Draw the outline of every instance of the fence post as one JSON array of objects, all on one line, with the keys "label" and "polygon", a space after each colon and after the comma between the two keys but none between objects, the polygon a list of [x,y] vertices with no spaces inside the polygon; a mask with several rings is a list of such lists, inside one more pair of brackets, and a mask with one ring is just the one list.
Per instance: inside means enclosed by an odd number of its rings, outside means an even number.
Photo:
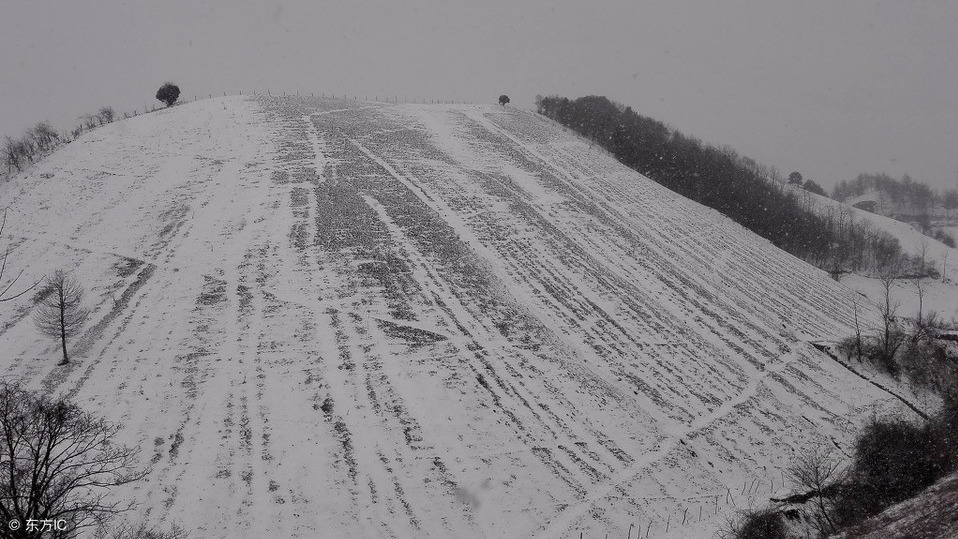
[{"label": "fence post", "polygon": [[670,517],[671,515],[669,513],[667,520],[667,526],[666,531],[668,534],[668,532],[670,528]]},{"label": "fence post", "polygon": [[682,525],[685,525],[686,523],[688,508],[685,508],[683,515],[683,518]]}]

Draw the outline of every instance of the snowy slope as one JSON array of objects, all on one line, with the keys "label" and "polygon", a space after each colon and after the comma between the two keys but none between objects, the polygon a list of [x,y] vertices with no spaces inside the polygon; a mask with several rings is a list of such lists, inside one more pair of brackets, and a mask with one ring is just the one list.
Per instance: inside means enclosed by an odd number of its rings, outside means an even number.
[{"label": "snowy slope", "polygon": [[[154,469],[146,480],[122,493],[139,502],[138,514],[154,522],[181,522],[198,537],[565,537],[618,535],[634,524],[651,537],[708,537],[728,513],[776,492],[792,452],[818,440],[846,447],[859,423],[877,409],[902,409],[902,403],[810,347],[809,342],[849,335],[855,293],[718,214],[668,191],[532,113],[494,106],[402,105],[323,99],[232,97],[184,105],[98,128],[0,188],[0,203],[10,207],[6,236],[14,266],[37,278],[56,267],[72,269],[88,289],[93,320],[72,346],[74,363],[58,367],[56,344],[37,337],[24,301],[0,311],[0,362],[9,379],[75,398],[82,406],[124,425],[124,442],[142,447],[142,460]],[[859,315],[874,325],[876,313],[866,308]]]}]

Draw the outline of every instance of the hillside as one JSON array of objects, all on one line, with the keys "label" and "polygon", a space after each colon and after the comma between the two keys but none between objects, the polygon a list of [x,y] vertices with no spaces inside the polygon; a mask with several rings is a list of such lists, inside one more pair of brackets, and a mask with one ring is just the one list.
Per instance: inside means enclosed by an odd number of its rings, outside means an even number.
[{"label": "hillside", "polygon": [[848,531],[834,536],[837,539],[938,539],[958,536],[958,474],[951,474],[916,496],[892,507]]},{"label": "hillside", "polygon": [[[122,441],[142,447],[142,461],[154,468],[146,480],[118,494],[138,501],[137,514],[154,522],[180,522],[197,537],[565,537],[619,535],[634,524],[652,537],[709,537],[728,513],[777,492],[792,453],[818,440],[846,449],[858,425],[876,411],[906,410],[899,400],[848,371],[808,344],[851,334],[854,292],[725,218],[650,181],[535,114],[498,106],[402,105],[325,99],[228,97],[188,104],[117,122],[88,133],[0,188],[0,203],[10,209],[3,241],[11,245],[10,264],[35,279],[58,267],[71,269],[87,289],[93,320],[72,345],[73,363],[57,367],[57,344],[37,336],[25,301],[0,306],[0,369],[28,387],[68,395],[87,409],[124,425]],[[874,326],[878,314],[865,306],[859,316]]]}]

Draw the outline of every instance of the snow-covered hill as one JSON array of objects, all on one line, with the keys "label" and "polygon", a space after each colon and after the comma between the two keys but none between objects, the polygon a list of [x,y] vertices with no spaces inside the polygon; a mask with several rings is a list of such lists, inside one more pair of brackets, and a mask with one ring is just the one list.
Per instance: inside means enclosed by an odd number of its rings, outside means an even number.
[{"label": "snow-covered hill", "polygon": [[[73,363],[58,367],[56,343],[42,339],[32,327],[29,301],[1,304],[0,369],[29,387],[69,395],[87,409],[124,425],[122,441],[142,447],[142,461],[154,469],[146,480],[120,493],[139,502],[138,515],[154,522],[180,522],[197,537],[598,537],[638,527],[649,537],[708,537],[730,511],[763,501],[782,486],[782,469],[808,443],[826,442],[846,449],[857,425],[877,409],[904,409],[902,402],[815,350],[808,342],[850,335],[855,293],[716,213],[668,191],[532,113],[495,106],[402,105],[323,99],[229,97],[184,105],[97,128],[0,188],[0,203],[10,209],[3,240],[11,245],[10,264],[32,279],[66,267],[86,286],[93,314],[85,333],[72,343]],[[874,325],[877,313],[864,306],[858,315]]]}]

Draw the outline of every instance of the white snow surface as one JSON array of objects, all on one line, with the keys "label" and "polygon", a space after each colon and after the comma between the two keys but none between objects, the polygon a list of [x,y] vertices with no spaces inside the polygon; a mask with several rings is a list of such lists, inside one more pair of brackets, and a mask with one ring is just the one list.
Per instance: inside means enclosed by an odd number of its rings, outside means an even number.
[{"label": "white snow surface", "polygon": [[[178,106],[95,129],[0,187],[0,203],[10,209],[2,243],[10,247],[10,265],[33,281],[56,268],[70,269],[86,288],[92,320],[70,345],[72,363],[59,367],[57,343],[40,337],[31,323],[29,301],[0,304],[0,362],[6,379],[70,398],[88,410],[123,425],[119,442],[141,448],[141,463],[153,469],[146,479],[114,493],[139,504],[128,517],[158,524],[178,522],[199,538],[324,537],[618,537],[633,525],[648,537],[710,537],[732,510],[762,503],[780,488],[793,452],[820,441],[847,449],[859,424],[876,411],[910,413],[900,401],[809,345],[850,335],[856,293],[721,216],[646,179],[547,120],[528,112],[499,106],[382,104],[330,99],[227,97]],[[877,312],[865,306],[859,316],[874,326]]]}]

